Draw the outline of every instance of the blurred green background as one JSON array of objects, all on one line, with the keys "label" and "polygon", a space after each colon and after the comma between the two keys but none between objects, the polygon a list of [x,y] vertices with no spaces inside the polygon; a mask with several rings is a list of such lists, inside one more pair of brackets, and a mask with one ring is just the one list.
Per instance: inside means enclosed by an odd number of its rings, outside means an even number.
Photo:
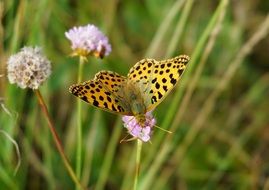
[{"label": "blurred green background", "polygon": [[[6,75],[6,62],[9,56],[17,52],[24,46],[41,46],[52,63],[52,75],[40,89],[44,97],[68,157],[75,169],[76,139],[76,98],[68,92],[68,87],[77,81],[78,58],[69,57],[71,50],[69,41],[64,37],[64,32],[75,26],[94,24],[108,36],[112,46],[112,53],[102,60],[90,57],[83,71],[83,80],[91,79],[99,70],[111,70],[126,76],[131,66],[143,58],[165,59],[181,54],[188,54],[192,59],[178,87],[155,109],[154,114],[160,127],[174,131],[171,135],[155,128],[150,143],[143,144],[141,163],[141,169],[138,190],[152,189],[156,190],[193,189],[269,189],[269,46],[269,0],[240,0],[236,1],[222,0],[214,1],[206,0],[200,1],[196,0],[144,0],[136,1],[102,0],[94,1],[82,0],[78,1],[58,0],[5,0],[0,2],[0,16],[1,20],[0,31],[0,104],[0,189],[75,189],[74,185],[66,171],[54,144],[46,122],[32,90],[24,90],[9,84]],[[104,112],[83,103],[83,135],[82,170],[81,183],[90,189],[125,190],[132,189],[134,177],[136,142],[118,143],[126,134],[119,116]],[[14,145],[7,135],[13,138],[18,145],[21,155],[21,164],[16,174],[14,173],[18,159]]]}]

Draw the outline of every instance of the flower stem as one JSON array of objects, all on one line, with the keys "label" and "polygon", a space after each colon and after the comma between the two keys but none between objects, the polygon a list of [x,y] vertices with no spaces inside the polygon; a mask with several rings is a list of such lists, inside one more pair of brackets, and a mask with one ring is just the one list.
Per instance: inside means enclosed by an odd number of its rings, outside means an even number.
[{"label": "flower stem", "polygon": [[134,186],[133,190],[137,190],[138,179],[139,175],[140,165],[141,152],[142,148],[142,141],[139,139],[137,139],[137,148],[136,161],[135,176],[134,182]]},{"label": "flower stem", "polygon": [[[77,101],[77,112],[78,116],[77,121],[77,142],[76,159],[76,174],[78,178],[79,180],[81,176],[81,172],[82,164],[81,166],[82,160],[82,123],[81,106],[81,101],[79,98]],[[77,82],[80,83],[82,79],[82,77],[84,62],[85,58],[82,56],[80,56],[79,60],[78,75]]]},{"label": "flower stem", "polygon": [[82,190],[84,189],[80,183],[73,170],[65,154],[59,137],[56,131],[53,123],[52,120],[49,115],[48,110],[45,103],[43,98],[39,90],[34,90],[34,91],[38,99],[38,101],[44,114],[45,114],[45,118],[47,119],[48,125],[53,137],[53,139],[63,161],[66,168],[70,176],[78,188]]}]

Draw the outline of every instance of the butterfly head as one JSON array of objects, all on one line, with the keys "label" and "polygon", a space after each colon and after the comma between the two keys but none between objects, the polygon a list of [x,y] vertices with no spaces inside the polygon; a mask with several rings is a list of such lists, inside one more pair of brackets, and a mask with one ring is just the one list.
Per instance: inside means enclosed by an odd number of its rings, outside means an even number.
[{"label": "butterfly head", "polygon": [[139,115],[135,115],[135,118],[137,122],[142,128],[146,126],[146,116],[143,114],[137,114]]}]

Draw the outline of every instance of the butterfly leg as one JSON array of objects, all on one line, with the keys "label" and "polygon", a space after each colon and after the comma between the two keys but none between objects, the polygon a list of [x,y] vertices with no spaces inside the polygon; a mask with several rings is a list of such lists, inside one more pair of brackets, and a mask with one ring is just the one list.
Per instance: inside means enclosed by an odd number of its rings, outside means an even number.
[{"label": "butterfly leg", "polygon": [[132,141],[137,139],[137,137],[132,137],[128,139],[126,139],[129,135],[128,133],[120,142],[120,143],[125,142],[127,142]]}]

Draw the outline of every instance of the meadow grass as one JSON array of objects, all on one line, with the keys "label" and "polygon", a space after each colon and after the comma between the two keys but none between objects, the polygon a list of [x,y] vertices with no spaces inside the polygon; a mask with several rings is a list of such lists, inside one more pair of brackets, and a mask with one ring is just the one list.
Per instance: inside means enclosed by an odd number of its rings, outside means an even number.
[{"label": "meadow grass", "polygon": [[[89,189],[116,189],[127,190],[135,188],[139,190],[210,189],[269,189],[269,153],[268,149],[269,141],[269,100],[269,69],[268,62],[269,6],[267,1],[232,1],[226,0],[212,1],[174,0],[162,1],[158,0],[132,1],[88,1],[16,0],[5,0],[0,2],[0,61],[0,189],[73,189],[77,187],[70,176],[55,145],[54,140],[34,92],[29,89],[22,89],[8,83],[6,65],[8,57],[17,52],[24,46],[41,46],[52,63],[52,75],[39,89],[64,149],[65,154],[83,187]],[[120,117],[97,109],[82,102],[77,106],[77,98],[69,93],[68,88],[78,80],[85,81],[93,78],[95,73],[101,70],[110,70],[125,75],[136,62],[144,58],[153,58],[159,60],[173,57],[182,54],[188,54],[191,60],[181,80],[177,86],[153,112],[158,126],[173,132],[169,134],[155,128],[150,143],[144,143],[141,152],[137,155],[136,141],[118,143],[127,134]],[[88,62],[84,62],[83,69],[79,70],[79,59],[70,57],[71,51],[70,44],[64,35],[65,31],[74,26],[85,25],[89,23],[94,24],[102,30],[108,37],[112,46],[112,53],[103,60],[88,56]],[[140,166],[140,172],[135,179],[138,161]]]}]

